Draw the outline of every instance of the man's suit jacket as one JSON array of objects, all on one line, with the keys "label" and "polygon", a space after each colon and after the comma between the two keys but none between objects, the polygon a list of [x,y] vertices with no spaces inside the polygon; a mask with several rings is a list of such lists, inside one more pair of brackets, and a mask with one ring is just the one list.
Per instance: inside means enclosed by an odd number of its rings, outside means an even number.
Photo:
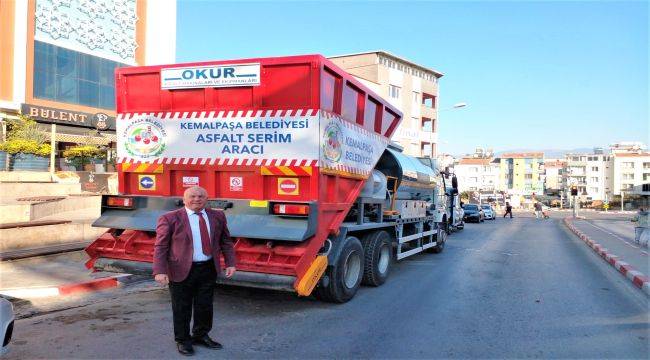
[{"label": "man's suit jacket", "polygon": [[[156,231],[157,236],[154,247],[153,274],[167,274],[170,280],[174,282],[182,282],[188,275],[193,261],[193,239],[189,219],[185,207],[163,214],[158,220]],[[222,211],[205,208],[209,220],[212,255],[216,270],[220,270],[220,254],[223,253],[225,261],[227,267],[235,266],[235,256],[233,244],[227,227],[226,218]]]}]

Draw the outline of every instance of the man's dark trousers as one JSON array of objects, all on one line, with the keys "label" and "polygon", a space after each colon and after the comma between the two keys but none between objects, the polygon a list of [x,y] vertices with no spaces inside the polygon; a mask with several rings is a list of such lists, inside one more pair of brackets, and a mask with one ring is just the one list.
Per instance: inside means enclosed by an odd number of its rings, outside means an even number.
[{"label": "man's dark trousers", "polygon": [[199,338],[208,334],[212,327],[213,315],[213,299],[215,283],[217,274],[213,260],[197,263],[193,263],[189,274],[186,279],[180,282],[170,282],[169,287],[171,295],[173,315],[174,333],[176,342],[191,342],[190,329],[190,320],[194,311],[194,320],[192,330],[192,337]]}]

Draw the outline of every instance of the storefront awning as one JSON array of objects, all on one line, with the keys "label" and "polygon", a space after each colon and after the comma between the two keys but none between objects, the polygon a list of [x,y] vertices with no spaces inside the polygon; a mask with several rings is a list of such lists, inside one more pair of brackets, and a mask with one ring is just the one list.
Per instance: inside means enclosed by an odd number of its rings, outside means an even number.
[{"label": "storefront awning", "polygon": [[[102,134],[95,136],[75,135],[71,134],[59,133],[55,133],[55,141],[60,142],[79,143],[97,145],[107,145],[112,142],[116,142],[116,134]],[[47,133],[48,137],[51,134]]]},{"label": "storefront awning", "polygon": [[[56,126],[55,141],[58,142],[63,142],[96,145],[107,145],[112,142],[116,142],[117,138],[115,133],[111,131],[95,131],[83,128],[59,125]],[[50,125],[42,124],[38,124],[39,128],[47,137],[49,139],[51,135]]]}]

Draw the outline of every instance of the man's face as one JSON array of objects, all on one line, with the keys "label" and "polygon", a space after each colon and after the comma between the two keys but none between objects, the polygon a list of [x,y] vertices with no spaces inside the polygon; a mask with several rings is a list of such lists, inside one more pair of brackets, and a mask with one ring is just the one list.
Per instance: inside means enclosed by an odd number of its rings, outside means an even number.
[{"label": "man's face", "polygon": [[183,198],[184,204],[187,208],[193,211],[200,211],[205,208],[207,200],[207,194],[202,189],[198,188],[191,188],[186,191]]}]

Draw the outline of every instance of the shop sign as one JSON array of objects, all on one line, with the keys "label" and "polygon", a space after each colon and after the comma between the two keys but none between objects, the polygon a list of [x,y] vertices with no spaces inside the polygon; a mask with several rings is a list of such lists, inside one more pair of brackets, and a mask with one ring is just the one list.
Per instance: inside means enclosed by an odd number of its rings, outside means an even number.
[{"label": "shop sign", "polygon": [[75,173],[79,176],[79,181],[81,185],[82,190],[84,191],[96,193],[108,193],[109,186],[108,185],[108,179],[113,175],[106,173],[97,173],[85,171],[79,171]]},{"label": "shop sign", "polygon": [[50,123],[70,125],[96,129],[99,130],[115,130],[115,118],[104,113],[94,113],[96,114],[82,112],[58,109],[27,104],[22,104],[21,109],[23,114],[33,119],[38,122],[45,123]]}]

